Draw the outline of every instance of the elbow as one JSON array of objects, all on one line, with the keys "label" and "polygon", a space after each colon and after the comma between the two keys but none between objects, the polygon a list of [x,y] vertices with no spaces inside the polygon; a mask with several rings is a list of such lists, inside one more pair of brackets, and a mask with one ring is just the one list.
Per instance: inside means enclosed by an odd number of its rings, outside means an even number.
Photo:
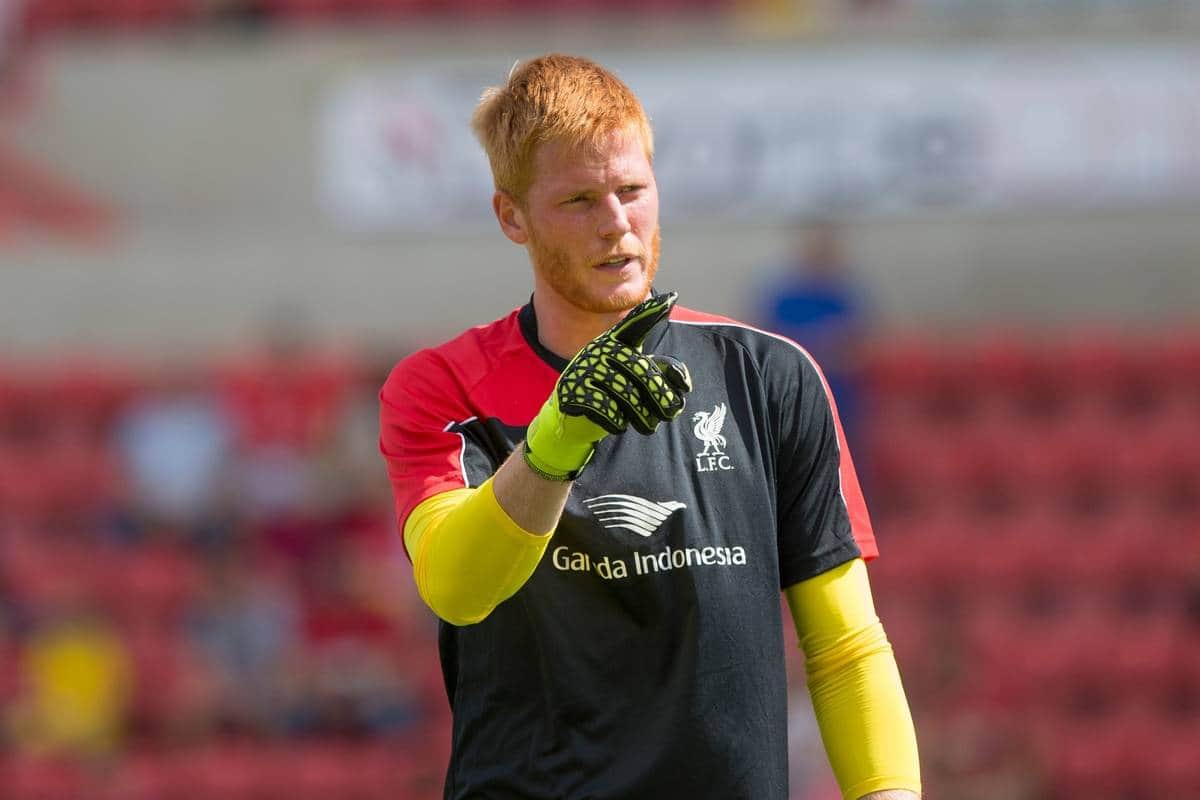
[{"label": "elbow", "polygon": [[487,609],[479,613],[463,612],[452,610],[440,609],[430,606],[438,618],[447,623],[459,627],[464,627],[482,622],[491,613],[492,609]]},{"label": "elbow", "polygon": [[471,597],[469,593],[455,590],[458,588],[452,585],[431,586],[427,581],[417,580],[418,593],[427,606],[441,620],[452,625],[460,627],[476,624],[487,618],[495,608],[496,604],[482,601],[479,597]]},{"label": "elbow", "polygon": [[482,622],[505,600],[518,591],[536,569],[549,537],[531,534],[516,526],[500,507],[487,483],[479,489],[437,496],[428,502],[440,503],[439,507],[417,506],[406,525],[406,544],[412,557],[415,582],[422,600],[443,621],[459,627]]}]

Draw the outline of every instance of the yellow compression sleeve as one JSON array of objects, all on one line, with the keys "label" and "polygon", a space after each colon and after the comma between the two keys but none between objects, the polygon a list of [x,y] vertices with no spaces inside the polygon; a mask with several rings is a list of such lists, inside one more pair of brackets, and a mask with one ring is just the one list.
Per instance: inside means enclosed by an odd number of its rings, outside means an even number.
[{"label": "yellow compression sleeve", "polygon": [[430,497],[413,509],[404,525],[404,541],[412,562],[418,592],[427,605],[443,620],[456,625],[474,624],[486,618],[499,603],[512,596],[529,578],[540,561],[553,532],[537,534],[526,531],[515,523],[498,503],[490,479],[477,488],[453,490]]},{"label": "yellow compression sleeve", "polygon": [[826,751],[845,800],[856,800],[864,795],[887,789],[905,789],[920,794],[920,771],[915,731],[893,653],[874,608],[865,563],[856,559],[827,572],[789,587],[785,592],[806,661],[807,682]]}]

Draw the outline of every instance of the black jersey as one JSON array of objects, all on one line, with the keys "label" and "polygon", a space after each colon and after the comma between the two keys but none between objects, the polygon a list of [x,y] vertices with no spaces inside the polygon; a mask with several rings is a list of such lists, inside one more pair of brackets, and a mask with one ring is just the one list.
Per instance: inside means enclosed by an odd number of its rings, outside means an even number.
[{"label": "black jersey", "polygon": [[[480,623],[468,626],[440,625],[440,656],[453,718],[452,753],[444,791],[447,798],[689,798],[766,800],[787,798],[787,702],[780,590],[859,556],[875,557],[875,541],[833,404],[818,366],[796,343],[730,320],[678,308],[646,338],[644,350],[678,357],[688,365],[695,386],[683,415],[649,435],[606,436],[575,485],[546,553],[529,581]],[[532,304],[494,323],[472,329],[447,344],[416,353],[398,365],[383,388],[381,449],[387,459],[401,527],[415,504],[439,492],[485,482],[519,442],[567,363],[539,345]]]}]

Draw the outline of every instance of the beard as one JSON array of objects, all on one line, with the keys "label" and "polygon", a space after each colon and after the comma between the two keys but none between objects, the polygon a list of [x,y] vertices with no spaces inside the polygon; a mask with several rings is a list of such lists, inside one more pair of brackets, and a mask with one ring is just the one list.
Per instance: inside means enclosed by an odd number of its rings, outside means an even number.
[{"label": "beard", "polygon": [[657,271],[661,244],[660,228],[656,228],[653,234],[649,253],[643,251],[639,256],[644,274],[641,288],[622,288],[609,292],[598,292],[590,283],[591,276],[586,272],[593,267],[573,263],[570,252],[546,246],[531,232],[529,239],[529,251],[534,270],[557,293],[569,303],[582,311],[599,314],[607,314],[626,311],[634,307],[647,297]]}]

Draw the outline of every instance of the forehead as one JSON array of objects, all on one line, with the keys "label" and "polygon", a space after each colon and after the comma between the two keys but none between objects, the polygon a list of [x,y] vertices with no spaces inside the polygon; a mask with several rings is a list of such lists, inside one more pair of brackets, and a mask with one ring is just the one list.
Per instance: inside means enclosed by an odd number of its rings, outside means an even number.
[{"label": "forehead", "polygon": [[558,139],[541,144],[534,153],[532,191],[572,190],[580,185],[634,179],[647,180],[653,172],[640,134],[634,129],[609,133],[597,143],[578,144]]}]

